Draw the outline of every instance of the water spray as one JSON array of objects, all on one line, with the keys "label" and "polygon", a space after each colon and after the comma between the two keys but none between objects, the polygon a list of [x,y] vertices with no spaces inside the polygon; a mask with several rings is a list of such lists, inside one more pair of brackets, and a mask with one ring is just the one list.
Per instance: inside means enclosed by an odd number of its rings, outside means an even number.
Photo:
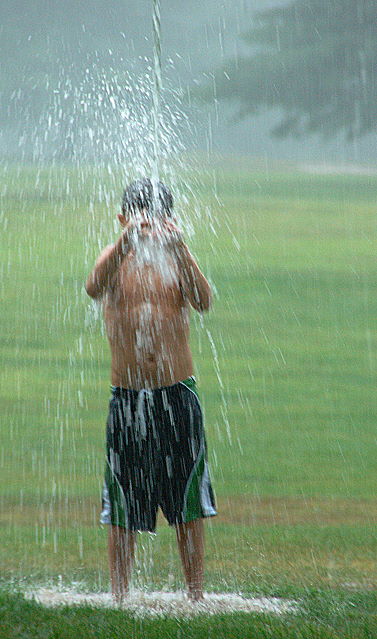
[{"label": "water spray", "polygon": [[159,173],[160,151],[160,131],[161,109],[161,92],[162,88],[161,67],[161,23],[160,0],[153,0],[153,55],[154,63],[153,68],[154,72],[153,77],[152,106],[153,134],[153,150],[152,173],[152,179],[154,206],[155,211],[159,211],[159,200],[158,191]]}]

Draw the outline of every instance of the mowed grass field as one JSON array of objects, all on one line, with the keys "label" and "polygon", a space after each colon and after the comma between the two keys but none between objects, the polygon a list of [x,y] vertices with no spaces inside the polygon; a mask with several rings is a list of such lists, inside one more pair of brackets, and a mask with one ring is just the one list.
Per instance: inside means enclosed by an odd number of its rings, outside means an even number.
[{"label": "mowed grass field", "polygon": [[[196,231],[188,242],[217,292],[213,310],[202,319],[193,314],[192,345],[205,417],[212,475],[218,503],[219,516],[207,522],[206,590],[293,596],[306,602],[314,620],[342,629],[343,636],[377,636],[376,603],[376,399],[376,206],[377,176],[318,176],[290,171],[268,172],[252,165],[223,163],[201,177],[196,193],[203,215],[191,217]],[[109,393],[109,353],[98,310],[88,299],[82,286],[99,250],[118,234],[114,221],[124,181],[118,172],[13,166],[1,170],[0,230],[1,254],[1,416],[2,428],[0,538],[3,587],[56,583],[97,590],[108,590],[106,530],[98,525],[104,458],[104,431]],[[161,520],[156,538],[141,534],[134,581],[139,587],[174,589],[183,585],[173,531]],[[275,627],[275,636],[339,636],[334,634],[287,634]],[[190,202],[181,213],[190,217]]]}]

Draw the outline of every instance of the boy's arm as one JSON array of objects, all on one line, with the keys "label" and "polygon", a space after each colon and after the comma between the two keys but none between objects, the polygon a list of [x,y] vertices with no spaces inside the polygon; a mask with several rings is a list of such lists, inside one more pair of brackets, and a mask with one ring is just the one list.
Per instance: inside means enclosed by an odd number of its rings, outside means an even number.
[{"label": "boy's arm", "polygon": [[128,229],[127,227],[116,243],[105,248],[97,260],[93,270],[88,277],[85,288],[89,296],[95,299],[101,297],[105,291],[111,284],[113,277],[124,258],[128,250]]},{"label": "boy's arm", "polygon": [[199,312],[208,311],[212,303],[212,292],[209,284],[186,245],[180,238],[175,247],[175,251],[177,256],[182,287],[184,292],[193,308]]}]

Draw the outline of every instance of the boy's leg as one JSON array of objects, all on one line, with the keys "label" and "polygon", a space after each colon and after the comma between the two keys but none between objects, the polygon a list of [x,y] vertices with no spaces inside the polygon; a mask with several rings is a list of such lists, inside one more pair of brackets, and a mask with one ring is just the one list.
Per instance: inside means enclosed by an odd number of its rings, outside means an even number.
[{"label": "boy's leg", "polygon": [[118,603],[122,602],[123,597],[127,595],[129,588],[129,583],[133,565],[135,550],[135,543],[136,533],[115,525],[109,525],[108,548],[110,572],[112,591],[113,597]]},{"label": "boy's leg", "polygon": [[194,602],[203,599],[204,552],[204,532],[203,519],[197,519],[188,523],[180,524],[176,526],[177,537],[178,545],[189,596]]}]

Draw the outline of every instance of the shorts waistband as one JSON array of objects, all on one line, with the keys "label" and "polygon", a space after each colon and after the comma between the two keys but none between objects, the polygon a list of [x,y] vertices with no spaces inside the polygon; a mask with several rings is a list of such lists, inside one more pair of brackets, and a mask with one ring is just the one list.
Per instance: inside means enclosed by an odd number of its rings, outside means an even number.
[{"label": "shorts waistband", "polygon": [[181,384],[185,385],[191,389],[195,388],[196,384],[196,379],[194,375],[189,377],[172,385],[152,388],[132,389],[110,385],[112,396],[112,398],[124,397],[130,394],[136,395],[140,393],[144,395],[162,391],[172,389],[177,387]]}]

